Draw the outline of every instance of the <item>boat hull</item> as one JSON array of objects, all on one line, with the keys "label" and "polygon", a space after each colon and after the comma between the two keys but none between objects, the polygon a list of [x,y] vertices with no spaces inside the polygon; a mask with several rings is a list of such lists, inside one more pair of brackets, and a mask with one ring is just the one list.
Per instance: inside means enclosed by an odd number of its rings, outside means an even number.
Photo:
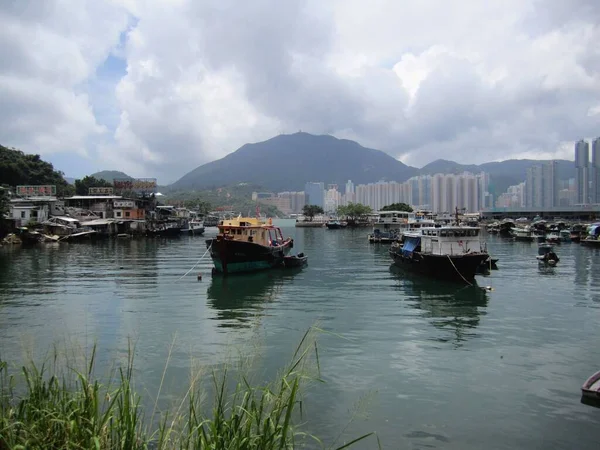
[{"label": "boat hull", "polygon": [[282,245],[274,247],[269,247],[254,243],[234,240],[214,238],[206,241],[207,248],[209,248],[215,271],[224,274],[250,272],[264,270],[283,265],[284,258],[293,246],[293,241],[287,241]]},{"label": "boat hull", "polygon": [[480,272],[482,265],[489,257],[488,253],[472,253],[461,255],[439,255],[425,254],[417,252],[412,253],[407,256],[403,255],[401,250],[390,249],[390,254],[393,259],[396,266],[424,275],[447,280],[458,281],[473,281],[476,274]]}]

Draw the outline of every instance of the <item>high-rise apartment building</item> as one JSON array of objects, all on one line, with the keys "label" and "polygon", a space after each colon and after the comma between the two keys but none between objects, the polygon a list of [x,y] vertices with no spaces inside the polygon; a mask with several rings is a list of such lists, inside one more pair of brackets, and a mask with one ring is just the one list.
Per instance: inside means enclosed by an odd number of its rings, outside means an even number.
[{"label": "high-rise apartment building", "polygon": [[305,191],[307,205],[308,204],[319,206],[322,208],[324,207],[325,187],[323,182],[307,182],[305,185]]},{"label": "high-rise apartment building", "polygon": [[549,162],[535,165],[527,169],[527,175],[525,185],[526,189],[525,202],[525,206],[529,208],[551,208],[559,205],[559,196],[560,188],[557,169],[557,161],[549,161]]},{"label": "high-rise apartment building", "polygon": [[587,204],[589,201],[589,147],[588,143],[583,140],[579,140],[575,145],[575,158],[576,178],[575,176],[576,184],[576,204]]},{"label": "high-rise apartment building", "polygon": [[598,137],[592,141],[591,170],[592,185],[591,196],[591,203],[597,204],[600,203],[600,137]]}]

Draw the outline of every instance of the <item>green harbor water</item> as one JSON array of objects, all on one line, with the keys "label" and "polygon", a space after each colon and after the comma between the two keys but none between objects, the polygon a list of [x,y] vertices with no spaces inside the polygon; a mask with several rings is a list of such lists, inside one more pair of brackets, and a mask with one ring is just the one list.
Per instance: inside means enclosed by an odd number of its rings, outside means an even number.
[{"label": "green harbor water", "polygon": [[[85,347],[96,341],[100,350],[99,363],[108,365],[126,355],[130,337],[136,344],[136,378],[143,391],[156,394],[169,352],[173,346],[163,391],[179,395],[189,378],[192,361],[208,367],[224,360],[237,348],[246,348],[247,356],[259,358],[266,378],[287,362],[306,329],[316,324],[328,332],[319,336],[319,357],[324,384],[312,385],[304,401],[305,429],[330,443],[342,432],[342,440],[375,430],[384,448],[405,449],[598,449],[600,444],[600,410],[580,403],[580,386],[586,378],[600,369],[600,251],[565,242],[556,248],[561,260],[557,268],[540,268],[535,259],[537,244],[521,243],[484,235],[491,255],[499,260],[499,269],[487,277],[477,276],[479,285],[491,287],[490,291],[420,278],[392,269],[386,247],[367,243],[367,230],[334,230],[293,227],[293,221],[280,221],[284,234],[295,238],[295,251],[307,253],[310,262],[304,269],[212,278],[208,255],[187,277],[181,278],[206,251],[205,238],[214,236],[216,229],[209,229],[204,238],[117,240],[88,244],[50,244],[35,248],[0,248],[0,358],[18,363],[29,352],[40,355],[56,342]],[[355,448],[376,448],[375,440],[363,442]]]}]

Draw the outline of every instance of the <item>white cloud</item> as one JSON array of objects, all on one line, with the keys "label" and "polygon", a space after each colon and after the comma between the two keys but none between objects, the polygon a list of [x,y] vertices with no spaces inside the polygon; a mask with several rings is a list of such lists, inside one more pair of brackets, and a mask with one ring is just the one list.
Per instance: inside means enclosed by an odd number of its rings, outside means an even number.
[{"label": "white cloud", "polygon": [[[368,3],[357,0],[272,2],[266,0],[244,3],[225,0],[155,2],[144,0],[92,2],[56,0],[36,9],[14,1],[0,7],[0,95],[11,100],[0,125],[0,141],[32,151],[79,151],[102,141],[103,167],[115,166],[140,176],[157,176],[169,182],[204,162],[220,157],[245,143],[260,141],[282,132],[303,131],[332,134],[388,151],[407,163],[422,165],[438,157],[476,163],[514,157],[570,156],[571,141],[598,133],[596,112],[600,103],[599,6],[594,0],[460,1],[425,0],[420,2],[378,0]],[[82,88],[112,51],[125,59],[127,68],[112,93],[119,123],[109,133],[111,140],[93,138],[104,131],[97,95]],[[123,43],[118,38],[124,30],[129,30]]]},{"label": "white cloud", "polygon": [[0,5],[0,96],[2,103],[0,110],[0,141],[6,145],[14,145],[26,151],[47,154],[57,152],[73,152],[85,154],[91,138],[106,131],[102,125],[97,123],[87,95],[80,89],[80,85],[93,76],[97,66],[105,59],[109,51],[118,41],[120,32],[127,23],[127,11],[107,2],[83,1],[46,1],[8,0]]}]

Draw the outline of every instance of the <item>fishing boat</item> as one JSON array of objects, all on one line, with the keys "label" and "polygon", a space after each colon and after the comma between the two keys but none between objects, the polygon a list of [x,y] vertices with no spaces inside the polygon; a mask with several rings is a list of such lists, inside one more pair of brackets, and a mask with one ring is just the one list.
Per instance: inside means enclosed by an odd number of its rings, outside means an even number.
[{"label": "fishing boat", "polygon": [[347,226],[347,222],[336,220],[330,220],[326,222],[326,227],[329,229],[337,229],[346,228]]},{"label": "fishing boat", "polygon": [[600,401],[600,370],[591,376],[586,380],[582,386],[581,390],[582,392],[582,396],[595,400]]},{"label": "fishing boat", "polygon": [[543,264],[551,266],[555,266],[560,260],[558,256],[554,251],[553,245],[549,243],[544,243],[539,245],[538,250],[538,254],[536,258],[540,264]]},{"label": "fishing boat", "polygon": [[383,211],[378,214],[373,227],[373,231],[368,236],[369,243],[392,243],[396,241],[401,241],[404,232],[413,230],[417,230],[423,227],[432,227],[436,224],[429,212],[423,212],[389,211]]},{"label": "fishing boat", "polygon": [[289,238],[284,239],[280,228],[272,225],[271,218],[266,222],[259,218],[240,217],[223,220],[218,224],[218,233],[215,238],[206,240],[206,244],[211,256],[216,272],[226,274],[240,272],[248,272],[267,269],[282,265],[285,257],[293,247],[293,239]]},{"label": "fishing boat", "polygon": [[595,247],[600,248],[600,223],[593,223],[587,230],[587,234],[584,239],[581,239],[580,242],[582,246]]},{"label": "fishing boat", "polygon": [[547,233],[545,238],[547,243],[556,244],[560,244],[561,240],[559,233],[560,232],[554,231],[550,231],[552,232]]},{"label": "fishing boat", "polygon": [[563,229],[559,231],[560,241],[563,242],[571,242],[571,231],[568,229]]},{"label": "fishing boat", "polygon": [[510,230],[511,233],[514,239],[518,241],[532,241],[536,238],[535,237],[530,227],[515,227]]},{"label": "fishing boat", "polygon": [[190,219],[185,226],[181,230],[182,233],[187,233],[192,235],[196,235],[200,236],[204,234],[205,231],[204,222],[200,220],[194,219]]},{"label": "fishing boat", "polygon": [[571,227],[570,234],[570,238],[572,242],[580,242],[582,238],[585,238],[585,226],[581,224],[576,224]]},{"label": "fishing boat", "polygon": [[300,254],[289,256],[285,256],[284,259],[284,266],[287,268],[297,267],[301,267],[307,264],[308,257],[303,253],[298,253]]},{"label": "fishing boat", "polygon": [[480,239],[480,231],[479,227],[453,226],[443,226],[441,227],[426,227],[413,231],[405,232],[403,245],[397,244],[392,245],[389,251],[395,265],[413,271],[436,278],[471,282],[481,269],[482,263],[488,260],[489,255],[482,245]]}]

